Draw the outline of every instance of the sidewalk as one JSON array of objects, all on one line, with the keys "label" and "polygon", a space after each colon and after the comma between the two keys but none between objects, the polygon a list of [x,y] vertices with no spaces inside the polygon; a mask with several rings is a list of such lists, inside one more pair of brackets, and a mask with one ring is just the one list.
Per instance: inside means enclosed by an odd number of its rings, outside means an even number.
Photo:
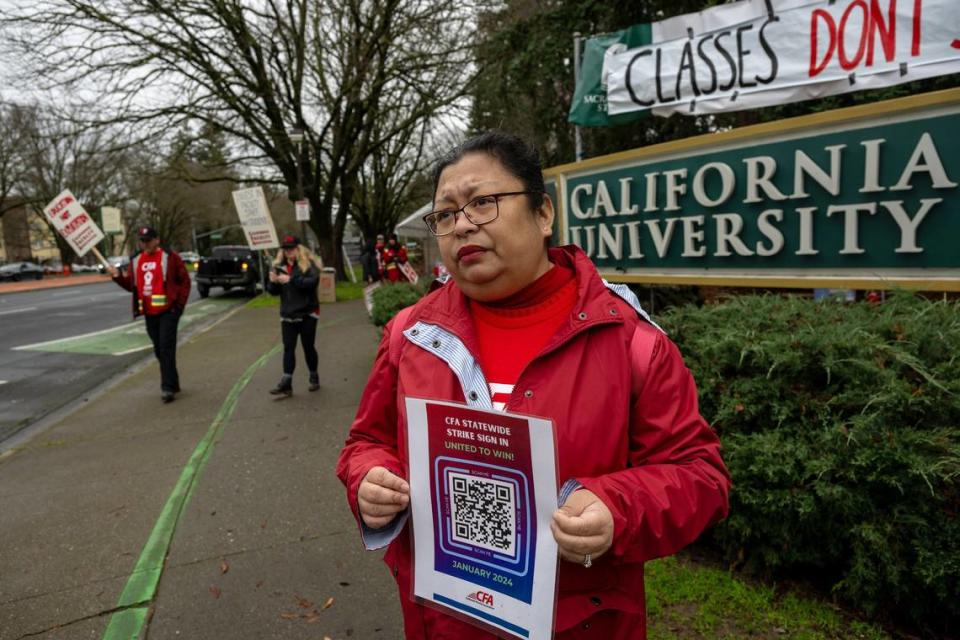
[{"label": "sidewalk", "polygon": [[[183,393],[170,405],[161,404],[156,363],[132,375],[17,449],[0,457],[0,640],[139,637],[202,640],[402,638],[402,629],[396,589],[379,553],[364,552],[334,467],[377,347],[377,332],[367,319],[362,300],[324,306],[317,338],[322,389],[308,394],[301,353],[292,398],[276,401],[268,392],[280,375],[279,324],[276,308],[244,308],[180,346],[178,357]],[[140,616],[143,625],[128,626]]]}]

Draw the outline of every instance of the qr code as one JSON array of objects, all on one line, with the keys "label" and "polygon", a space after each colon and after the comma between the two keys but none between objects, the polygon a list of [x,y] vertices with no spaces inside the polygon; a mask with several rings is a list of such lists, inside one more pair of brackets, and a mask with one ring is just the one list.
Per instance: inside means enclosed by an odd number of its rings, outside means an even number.
[{"label": "qr code", "polygon": [[452,529],[452,540],[484,548],[491,551],[511,556],[515,554],[516,534],[516,507],[515,486],[511,483],[489,478],[484,478],[450,472],[449,476]]}]

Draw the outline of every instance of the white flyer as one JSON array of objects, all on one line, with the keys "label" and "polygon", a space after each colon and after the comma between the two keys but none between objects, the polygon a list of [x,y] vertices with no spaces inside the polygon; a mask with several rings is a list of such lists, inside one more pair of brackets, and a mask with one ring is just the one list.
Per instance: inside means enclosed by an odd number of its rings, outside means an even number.
[{"label": "white flyer", "polygon": [[414,596],[424,603],[501,635],[534,640],[546,640],[552,637],[557,581],[557,546],[549,526],[557,506],[557,466],[554,424],[547,419],[473,408],[457,403],[406,398],[411,497],[414,538]]}]

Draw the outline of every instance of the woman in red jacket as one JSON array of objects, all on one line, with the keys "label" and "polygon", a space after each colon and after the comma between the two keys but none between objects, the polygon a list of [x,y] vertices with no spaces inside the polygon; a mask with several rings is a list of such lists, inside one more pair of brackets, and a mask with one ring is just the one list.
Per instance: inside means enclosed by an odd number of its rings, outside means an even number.
[{"label": "woman in red jacket", "polygon": [[675,345],[650,320],[626,287],[605,283],[585,254],[574,246],[548,249],[554,215],[536,152],[514,136],[488,132],[465,143],[440,164],[435,174],[434,211],[424,217],[452,279],[388,325],[337,469],[368,549],[389,545],[385,560],[398,583],[407,638],[494,638],[489,633],[411,600],[405,396],[451,400],[477,407],[552,418],[556,426],[560,491],[551,529],[561,555],[554,633],[556,638],[645,639],[643,562],[678,551],[727,514],[729,477],[719,453],[719,440],[699,414],[695,384]]},{"label": "woman in red jacket", "polygon": [[392,283],[403,282],[407,280],[399,267],[408,260],[406,248],[400,244],[396,233],[391,233],[382,253],[382,260],[384,267],[385,280]]}]

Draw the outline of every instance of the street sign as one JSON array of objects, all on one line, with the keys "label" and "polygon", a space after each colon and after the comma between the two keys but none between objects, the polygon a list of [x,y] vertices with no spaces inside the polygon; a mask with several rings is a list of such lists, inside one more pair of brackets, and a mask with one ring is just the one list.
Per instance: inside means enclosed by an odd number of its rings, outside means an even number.
[{"label": "street sign", "polygon": [[70,245],[78,256],[83,256],[104,238],[104,234],[69,190],[64,190],[44,208],[44,213],[54,226],[57,231]]},{"label": "street sign", "polygon": [[295,202],[295,208],[296,220],[302,222],[306,222],[310,220],[310,206],[308,200],[299,200]]},{"label": "street sign", "polygon": [[279,247],[279,243],[268,205],[262,187],[254,187],[233,192],[233,199],[250,248],[255,250],[275,248]]},{"label": "street sign", "polygon": [[101,219],[104,233],[109,234],[118,234],[123,233],[121,214],[121,210],[118,208],[105,206],[101,208]]}]

